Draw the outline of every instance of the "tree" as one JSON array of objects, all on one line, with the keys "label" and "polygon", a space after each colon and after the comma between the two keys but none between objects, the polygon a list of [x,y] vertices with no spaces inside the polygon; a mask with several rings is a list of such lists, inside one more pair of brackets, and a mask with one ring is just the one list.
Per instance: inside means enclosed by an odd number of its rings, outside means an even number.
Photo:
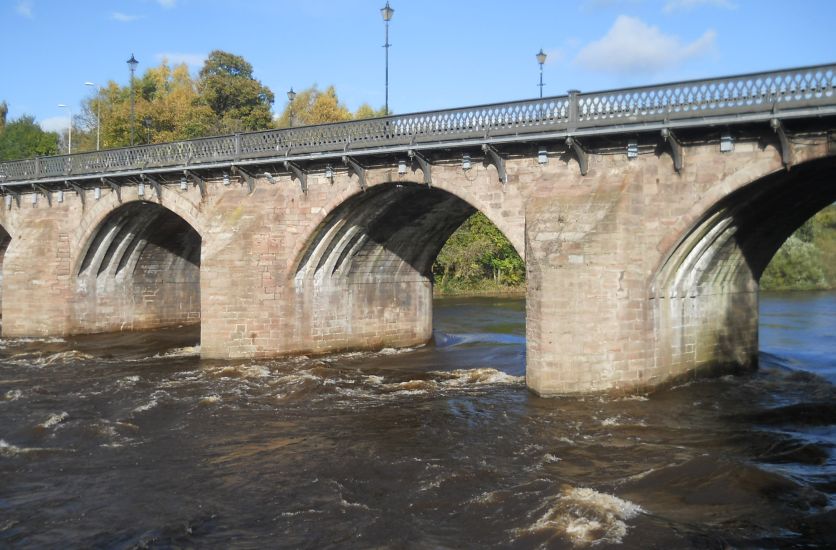
[{"label": "tree", "polygon": [[375,110],[367,104],[362,104],[353,115],[345,105],[339,99],[334,86],[330,86],[324,90],[320,90],[314,85],[297,93],[292,103],[288,103],[276,122],[277,127],[290,127],[291,110],[293,115],[293,126],[339,122],[354,119],[370,118],[384,115],[384,109]]},{"label": "tree", "polygon": [[274,100],[274,95],[271,90],[253,77],[252,65],[239,56],[219,50],[211,51],[199,75],[199,89],[201,101],[210,108],[217,118],[219,132],[232,132],[264,129],[270,127],[272,123],[271,107]]},{"label": "tree", "polygon": [[800,290],[836,288],[836,205],[830,205],[808,220],[788,238],[774,256],[760,278],[760,287],[765,290]]},{"label": "tree", "polygon": [[433,267],[436,282],[441,289],[474,290],[481,288],[498,288],[523,285],[525,278],[524,263],[510,242],[484,214],[477,212],[465,221],[450,237],[440,252]]},{"label": "tree", "polygon": [[58,150],[58,135],[53,132],[46,132],[37,125],[32,116],[24,115],[19,118],[6,124],[4,129],[0,134],[0,161],[4,161],[56,154]]},{"label": "tree", "polygon": [[5,127],[6,123],[6,119],[8,112],[8,104],[4,101],[0,103],[0,132],[2,132]]}]

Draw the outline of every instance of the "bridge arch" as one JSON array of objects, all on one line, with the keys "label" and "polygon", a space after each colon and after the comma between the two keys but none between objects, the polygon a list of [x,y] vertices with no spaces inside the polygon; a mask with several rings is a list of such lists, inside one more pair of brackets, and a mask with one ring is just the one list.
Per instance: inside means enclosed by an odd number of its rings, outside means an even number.
[{"label": "bridge arch", "polygon": [[661,377],[681,375],[689,368],[748,367],[756,365],[758,346],[758,290],[760,277],[774,255],[788,237],[810,217],[836,200],[836,156],[805,161],[786,170],[773,171],[739,187],[703,209],[688,228],[680,233],[652,277],[650,288],[655,340],[655,365]]},{"label": "bridge arch", "polygon": [[126,202],[109,211],[101,210],[92,214],[99,221],[82,233],[87,240],[78,248],[79,253],[71,274],[76,280],[72,314],[73,332],[83,333],[146,329],[200,322],[200,273],[201,235],[190,223],[174,210],[155,202],[136,200]]},{"label": "bridge arch", "polygon": [[[454,231],[479,208],[456,193],[438,187],[403,181],[398,183],[384,182],[370,186],[365,192],[352,192],[325,215],[300,248],[288,274],[297,297],[299,318],[307,320],[310,331],[307,335],[314,351],[411,345],[428,342],[432,334],[432,265],[439,252]],[[521,221],[496,216],[497,210],[482,212],[503,231]],[[521,238],[513,243],[521,253]]]}]

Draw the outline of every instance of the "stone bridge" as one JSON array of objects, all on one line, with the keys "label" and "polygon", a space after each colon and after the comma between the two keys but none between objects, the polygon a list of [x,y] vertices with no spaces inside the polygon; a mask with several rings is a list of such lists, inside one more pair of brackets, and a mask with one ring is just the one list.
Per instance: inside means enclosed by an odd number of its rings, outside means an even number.
[{"label": "stone bridge", "polygon": [[527,385],[540,395],[648,387],[718,367],[748,368],[756,364],[758,345],[758,279],[776,250],[801,223],[836,199],[836,64],[707,80],[474,107],[11,162],[0,165],[2,249],[2,331],[7,337],[60,335],[144,329],[200,322],[202,356],[209,358],[253,358],[422,344],[432,337],[432,263],[447,238],[472,212],[481,211],[504,232],[527,263]]}]

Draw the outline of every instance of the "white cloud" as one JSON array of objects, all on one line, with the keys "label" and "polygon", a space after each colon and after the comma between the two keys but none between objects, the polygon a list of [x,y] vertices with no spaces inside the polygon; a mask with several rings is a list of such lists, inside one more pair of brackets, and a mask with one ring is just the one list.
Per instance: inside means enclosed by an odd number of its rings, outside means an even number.
[{"label": "white cloud", "polygon": [[563,49],[558,48],[554,49],[546,49],[545,52],[547,54],[546,63],[547,64],[563,61],[566,57],[566,53]]},{"label": "white cloud", "polygon": [[620,15],[606,35],[582,48],[574,60],[575,64],[597,70],[614,73],[650,74],[679,65],[689,59],[701,56],[713,50],[717,32],[708,29],[701,37],[685,45],[677,36],[664,34],[658,27],[648,25],[638,18]]},{"label": "white cloud", "polygon": [[62,132],[66,131],[69,125],[69,121],[68,116],[57,116],[44,119],[38,123],[44,131],[53,132]]},{"label": "white cloud", "polygon": [[197,68],[202,66],[207,57],[207,54],[193,53],[183,53],[169,52],[167,53],[158,53],[155,56],[158,61],[167,60],[170,65],[176,65],[184,63],[190,67]]},{"label": "white cloud", "polygon": [[18,2],[16,8],[16,12],[22,16],[30,19],[34,18],[33,9],[33,0],[22,0]]},{"label": "white cloud", "polygon": [[132,22],[143,18],[145,16],[139,15],[135,15],[127,14],[120,12],[113,12],[111,15],[111,19],[121,22]]},{"label": "white cloud", "polygon": [[176,0],[157,0],[158,3],[163,7],[167,9],[168,9],[172,8],[176,6]]},{"label": "white cloud", "polygon": [[668,0],[662,10],[666,13],[673,13],[679,11],[688,11],[697,7],[706,6],[728,9],[736,9],[737,6],[729,0]]}]

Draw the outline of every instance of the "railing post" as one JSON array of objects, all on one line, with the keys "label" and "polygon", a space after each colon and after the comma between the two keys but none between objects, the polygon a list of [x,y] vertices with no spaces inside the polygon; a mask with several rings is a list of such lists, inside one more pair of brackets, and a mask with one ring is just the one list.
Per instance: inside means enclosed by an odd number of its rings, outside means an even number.
[{"label": "railing post", "polygon": [[568,90],[569,100],[568,123],[568,130],[572,131],[576,130],[579,119],[579,106],[578,97],[581,91],[577,90]]},{"label": "railing post", "polygon": [[240,160],[241,152],[241,137],[240,133],[235,133],[234,138],[234,144],[235,152],[234,157],[235,161]]},{"label": "railing post", "polygon": [[34,169],[35,175],[35,179],[40,178],[40,170],[41,172],[40,165],[40,157],[35,157],[35,171]]}]

